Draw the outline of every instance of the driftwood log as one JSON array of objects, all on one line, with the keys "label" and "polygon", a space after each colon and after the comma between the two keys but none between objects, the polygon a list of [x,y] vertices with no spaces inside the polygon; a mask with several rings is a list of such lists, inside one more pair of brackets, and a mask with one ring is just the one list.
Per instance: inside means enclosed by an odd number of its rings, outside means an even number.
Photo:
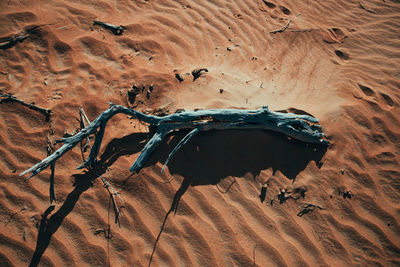
[{"label": "driftwood log", "polygon": [[318,125],[318,119],[307,115],[300,115],[289,113],[283,113],[270,111],[267,106],[254,110],[226,109],[213,109],[181,112],[163,116],[148,115],[132,109],[119,105],[111,104],[110,108],[103,112],[93,121],[75,135],[56,141],[64,144],[43,160],[27,170],[21,173],[20,176],[30,173],[29,179],[43,170],[55,162],[59,158],[89,136],[96,133],[95,140],[87,160],[77,168],[80,169],[89,166],[95,163],[98,155],[108,120],[115,115],[121,113],[129,115],[156,128],[154,135],[147,143],[130,169],[131,172],[137,172],[141,170],[151,154],[162,141],[165,136],[171,132],[186,129],[192,129],[178,144],[169,155],[163,167],[162,171],[176,152],[194,136],[200,132],[214,129],[218,130],[233,129],[258,129],[269,130],[281,133],[289,137],[308,143],[312,143],[326,145],[330,143],[323,138],[322,126]]}]

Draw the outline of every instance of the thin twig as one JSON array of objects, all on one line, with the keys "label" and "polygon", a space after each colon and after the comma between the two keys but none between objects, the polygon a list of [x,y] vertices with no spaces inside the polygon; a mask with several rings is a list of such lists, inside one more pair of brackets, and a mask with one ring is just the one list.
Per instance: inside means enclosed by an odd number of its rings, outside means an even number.
[{"label": "thin twig", "polygon": [[321,210],[323,209],[322,207],[317,205],[311,204],[305,204],[305,205],[302,209],[297,215],[297,216],[302,217],[303,215],[313,211],[316,207],[317,208]]},{"label": "thin twig", "polygon": [[[54,186],[55,182],[54,183],[55,177],[55,166],[56,162],[52,162],[50,166],[51,170],[50,179],[50,185],[49,190],[50,204],[54,203],[52,202],[55,201],[56,201],[55,194]],[[47,151],[47,155],[51,155],[54,151],[54,148],[50,140],[49,136],[47,136],[47,148],[46,146]]]},{"label": "thin twig", "polygon": [[255,253],[255,249],[256,251],[257,244],[256,244],[253,249],[253,266],[256,266]]},{"label": "thin twig", "polygon": [[[103,182],[103,186],[107,191],[109,194],[113,204],[113,207],[115,215],[115,223],[119,223],[119,218],[121,213],[120,209],[124,207],[124,202],[120,195],[105,178],[100,175],[98,175],[102,181]],[[83,108],[79,108],[79,112],[81,121],[81,127],[82,125],[85,129],[87,125],[91,123],[87,116],[86,115]],[[88,144],[91,150],[93,148],[92,147],[89,136],[87,136],[86,139],[87,140],[86,147]],[[115,196],[117,196],[122,204],[120,208],[118,206]],[[83,150],[81,145],[81,151],[83,159],[84,163],[85,161]],[[85,167],[89,168],[89,165]]]},{"label": "thin twig", "polygon": [[269,32],[273,34],[284,32],[287,28],[288,29],[291,22],[291,20],[288,20],[288,23],[282,28],[278,30],[273,31]]},{"label": "thin twig", "polygon": [[236,179],[234,179],[232,183],[228,186],[225,192],[221,190],[218,186],[218,184],[216,184],[216,187],[220,193],[227,194],[225,193],[229,192],[230,189],[233,185],[234,184],[236,183]]},{"label": "thin twig", "polygon": [[311,28],[309,29],[293,29],[289,31],[292,32],[302,32],[302,33],[306,32],[310,32],[318,30],[321,30],[321,28]]},{"label": "thin twig", "polygon": [[2,103],[13,102],[21,104],[31,109],[39,112],[45,115],[46,121],[49,121],[51,113],[51,111],[50,109],[46,109],[36,106],[37,105],[27,103],[17,98],[10,94],[0,94],[1,99],[0,100],[0,104]]},{"label": "thin twig", "polygon": [[[79,108],[80,120],[81,124],[81,128],[86,128],[87,124],[90,124],[90,121],[86,115],[83,109],[84,108]],[[86,141],[86,143],[84,147],[81,141],[81,150],[84,163],[86,161],[83,154],[83,149],[84,151],[89,144],[90,149],[92,149],[92,147],[89,136],[87,136]],[[86,123],[85,121],[86,119]]]},{"label": "thin twig", "polygon": [[[119,225],[119,218],[121,214],[121,209],[125,207],[124,201],[123,200],[120,195],[105,178],[101,176],[99,176],[103,183],[103,187],[107,190],[109,194],[111,199],[112,199],[115,216],[115,223],[118,223]],[[121,203],[121,205],[119,208],[115,197],[116,195],[119,199]]]}]

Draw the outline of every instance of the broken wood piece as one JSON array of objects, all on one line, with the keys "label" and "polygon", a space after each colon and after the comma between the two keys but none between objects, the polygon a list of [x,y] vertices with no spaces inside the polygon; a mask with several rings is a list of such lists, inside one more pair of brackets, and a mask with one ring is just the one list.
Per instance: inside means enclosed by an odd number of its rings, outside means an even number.
[{"label": "broken wood piece", "polygon": [[6,41],[2,41],[0,45],[0,49],[4,50],[10,48],[14,46],[19,42],[23,42],[25,39],[29,37],[29,34],[25,34],[25,35],[9,37],[4,40]]},{"label": "broken wood piece", "polygon": [[262,203],[265,201],[268,185],[268,184],[266,183],[262,185],[261,190],[259,198],[260,197],[261,204]]},{"label": "broken wood piece", "polygon": [[194,81],[201,76],[202,72],[205,71],[203,72],[208,72],[208,69],[206,68],[198,68],[200,69],[196,69],[191,72],[191,73],[193,76],[193,81]]},{"label": "broken wood piece", "polygon": [[119,105],[112,104],[109,108],[99,115],[96,119],[75,135],[56,141],[63,144],[60,148],[37,164],[21,173],[20,176],[30,172],[31,174],[27,180],[39,173],[74,147],[81,141],[97,131],[94,143],[89,156],[86,161],[78,169],[86,167],[95,163],[99,152],[101,143],[104,135],[106,125],[110,118],[117,114],[121,113],[132,116],[140,121],[144,122],[155,128],[155,132],[153,136],[147,143],[130,169],[131,172],[138,172],[141,170],[151,154],[162,141],[165,136],[172,132],[185,129],[190,129],[192,130],[177,146],[171,153],[168,160],[172,157],[174,153],[200,131],[235,129],[252,129],[271,130],[304,142],[325,145],[330,144],[324,137],[321,126],[317,124],[319,119],[308,115],[301,115],[290,113],[283,113],[270,111],[267,106],[254,110],[226,109],[214,109],[191,111],[186,111],[165,116],[158,116],[150,115]]},{"label": "broken wood piece", "polygon": [[315,208],[317,208],[321,210],[323,209],[323,208],[317,205],[309,204],[305,204],[305,205],[302,209],[297,215],[298,217],[302,217],[303,215],[308,213],[314,211]]},{"label": "broken wood piece", "polygon": [[134,84],[133,84],[131,89],[127,91],[128,100],[131,105],[134,105],[137,95],[140,93],[140,89]]},{"label": "broken wood piece", "polygon": [[178,72],[177,74],[176,72],[175,77],[179,82],[180,84],[183,80],[184,82],[184,80]]},{"label": "broken wood piece", "polygon": [[98,25],[104,27],[104,28],[109,30],[115,35],[122,35],[123,31],[124,31],[124,27],[122,25],[118,26],[113,25],[105,22],[94,20],[93,25]]},{"label": "broken wood piece", "polygon": [[282,28],[278,30],[273,31],[269,32],[273,34],[284,32],[287,28],[288,29],[291,22],[291,20],[288,20],[288,23]]},{"label": "broken wood piece", "polygon": [[42,25],[37,25],[26,28],[26,30],[18,34],[11,36],[3,38],[0,38],[0,49],[4,50],[7,49],[11,48],[17,44],[18,42],[22,42],[29,37],[32,32],[40,27],[45,25],[46,24]]}]

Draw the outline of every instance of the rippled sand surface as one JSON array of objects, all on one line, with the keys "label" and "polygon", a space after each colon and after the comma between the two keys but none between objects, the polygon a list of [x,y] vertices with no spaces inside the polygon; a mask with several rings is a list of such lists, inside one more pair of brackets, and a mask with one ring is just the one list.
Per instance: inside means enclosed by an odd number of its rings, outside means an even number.
[{"label": "rippled sand surface", "polygon": [[[0,107],[0,266],[149,266],[400,266],[400,4],[399,0],[343,1],[218,0],[200,1],[82,1],[0,1],[0,41],[4,44],[9,36],[28,36],[23,41],[0,51],[0,94],[10,94],[23,101],[52,111],[50,118],[19,103],[2,101]],[[149,138],[148,127],[121,114],[109,121],[99,158],[102,168],[97,173],[74,170],[83,161],[79,146],[58,160],[55,169],[56,201],[54,210],[49,210],[49,169],[26,182],[18,174],[47,156],[47,145],[66,134],[74,134],[79,128],[79,106],[93,121],[110,103],[134,106],[138,110],[157,114],[174,112],[180,109],[232,108],[255,109],[267,104],[271,109],[310,114],[319,118],[331,145],[327,148],[296,142],[278,134],[262,131],[214,131],[202,133],[195,137],[173,157],[163,175],[160,170],[169,153],[186,133],[171,135],[154,153],[145,168],[138,174],[129,174],[129,168]],[[98,174],[107,179],[126,202],[119,226],[114,223],[112,204]],[[116,35],[99,25],[93,25],[94,19],[126,27],[122,35]],[[208,68],[195,82],[191,72],[197,68]],[[133,84],[140,89],[134,100],[127,95]],[[277,196],[282,189],[287,190],[281,202]],[[315,205],[314,209],[303,210],[309,204]],[[181,83],[175,78],[176,74],[184,79]]]}]

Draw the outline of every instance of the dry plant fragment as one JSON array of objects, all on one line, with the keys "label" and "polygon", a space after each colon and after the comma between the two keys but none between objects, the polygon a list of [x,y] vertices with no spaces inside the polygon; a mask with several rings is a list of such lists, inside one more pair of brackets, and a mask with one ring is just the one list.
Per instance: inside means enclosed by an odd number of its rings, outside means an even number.
[{"label": "dry plant fragment", "polygon": [[271,31],[270,33],[274,34],[283,32],[287,29],[288,29],[291,22],[291,20],[288,20],[288,23],[282,28],[278,30]]}]

